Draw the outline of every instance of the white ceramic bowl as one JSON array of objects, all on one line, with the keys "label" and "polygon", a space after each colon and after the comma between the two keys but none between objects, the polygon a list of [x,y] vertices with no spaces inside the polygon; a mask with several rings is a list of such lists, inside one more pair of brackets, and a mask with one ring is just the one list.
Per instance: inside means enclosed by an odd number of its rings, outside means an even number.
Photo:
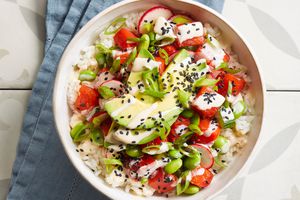
[{"label": "white ceramic bowl", "polygon": [[[72,163],[85,179],[101,192],[113,199],[145,199],[145,198],[126,193],[123,189],[113,188],[106,184],[102,178],[96,177],[88,167],[83,163],[75,149],[76,147],[70,136],[69,120],[71,113],[67,104],[67,93],[68,77],[72,70],[72,65],[79,55],[81,49],[93,43],[100,32],[110,21],[119,16],[124,14],[141,10],[145,10],[159,4],[169,7],[173,10],[181,12],[186,12],[194,18],[203,22],[207,22],[220,28],[223,34],[232,45],[234,51],[238,54],[240,62],[248,67],[250,76],[253,81],[251,85],[254,96],[256,100],[255,110],[257,115],[253,123],[253,127],[248,137],[248,142],[241,155],[237,156],[236,158],[226,170],[214,177],[212,184],[207,188],[195,195],[191,196],[181,196],[168,199],[196,199],[198,200],[210,198],[214,196],[233,180],[244,165],[250,156],[258,139],[262,125],[264,105],[264,89],[260,72],[257,63],[249,46],[244,39],[227,20],[215,11],[208,7],[196,2],[183,0],[149,0],[145,1],[133,0],[125,0],[108,8],[100,13],[88,22],[76,35],[72,40],[66,49],[61,59],[58,69],[56,77],[53,99],[53,108],[55,119],[57,129],[65,150]],[[146,199],[161,199],[166,197],[161,197],[154,196]]]}]

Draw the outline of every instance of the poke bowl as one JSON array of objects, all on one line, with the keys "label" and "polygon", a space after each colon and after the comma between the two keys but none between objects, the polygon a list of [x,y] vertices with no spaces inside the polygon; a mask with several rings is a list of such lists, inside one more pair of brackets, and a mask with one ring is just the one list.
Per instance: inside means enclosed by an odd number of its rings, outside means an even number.
[{"label": "poke bowl", "polygon": [[167,197],[171,199],[205,199],[212,198],[234,180],[249,158],[259,137],[263,122],[264,104],[264,88],[259,67],[252,50],[238,31],[217,12],[202,4],[196,2],[183,0],[125,0],[106,9],[95,16],[77,33],[67,47],[58,66],[53,95],[53,109],[56,127],[66,153],[74,166],[85,179],[100,192],[113,199],[163,199]]}]

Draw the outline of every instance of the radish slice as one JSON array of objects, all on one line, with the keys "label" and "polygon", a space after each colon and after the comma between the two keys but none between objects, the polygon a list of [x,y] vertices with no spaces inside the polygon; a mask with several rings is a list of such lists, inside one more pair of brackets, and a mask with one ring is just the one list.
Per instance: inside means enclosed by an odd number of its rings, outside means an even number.
[{"label": "radish slice", "polygon": [[191,146],[195,147],[200,153],[201,155],[201,160],[200,165],[205,168],[208,169],[212,167],[214,163],[214,159],[213,156],[208,148],[203,145],[199,144],[195,144]]},{"label": "radish slice", "polygon": [[177,25],[187,23],[189,23],[193,21],[191,18],[185,15],[181,15],[177,14],[179,15],[173,15],[173,16],[169,18],[169,20],[177,24]]},{"label": "radish slice", "polygon": [[173,14],[172,11],[168,8],[161,6],[157,6],[145,11],[145,12],[140,19],[138,23],[138,30],[141,34],[145,33],[145,30],[143,30],[143,25],[147,23],[152,23],[153,25],[158,17],[163,17],[167,19],[174,15]]},{"label": "radish slice", "polygon": [[119,82],[121,81],[114,80],[111,80],[103,82],[100,86],[106,86],[110,88],[117,96],[122,95],[124,92],[124,87],[123,83]]},{"label": "radish slice", "polygon": [[96,89],[102,84],[107,81],[114,79],[114,75],[109,72],[108,70],[104,70],[104,71],[100,73],[98,77],[96,79],[94,87]]}]

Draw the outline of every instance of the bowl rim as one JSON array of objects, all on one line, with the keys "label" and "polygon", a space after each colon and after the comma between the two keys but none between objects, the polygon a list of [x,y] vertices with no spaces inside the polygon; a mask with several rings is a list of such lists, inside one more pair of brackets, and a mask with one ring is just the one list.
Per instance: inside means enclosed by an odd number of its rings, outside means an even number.
[{"label": "bowl rim", "polygon": [[[85,179],[97,190],[105,195],[110,198],[116,196],[104,190],[100,190],[96,183],[95,183],[87,176],[80,170],[78,164],[72,159],[70,155],[71,151],[69,147],[68,148],[66,142],[63,138],[58,127],[58,121],[57,115],[59,115],[58,109],[58,105],[56,101],[56,97],[58,96],[59,90],[58,78],[61,73],[63,66],[62,67],[63,60],[65,60],[70,50],[90,27],[94,25],[97,20],[104,15],[117,8],[127,4],[141,1],[143,0],[124,0],[112,5],[100,12],[88,21],[74,36],[66,47],[58,65],[55,77],[52,100],[53,104],[52,109],[54,117],[55,125],[58,135],[63,146],[65,152],[72,164],[79,173]],[[241,33],[237,28],[222,15],[213,9],[199,2],[187,0],[174,0],[176,1],[194,5],[203,9],[207,11],[212,14],[218,18],[224,23],[234,32],[235,32],[244,43],[251,55],[256,66],[258,73],[262,91],[261,95],[262,101],[261,120],[260,129],[257,137],[252,149],[249,154],[244,163],[237,171],[227,183],[222,186],[219,190],[215,192],[209,197],[206,199],[211,199],[216,196],[220,193],[239,177],[241,173],[245,168],[253,155],[256,151],[258,142],[261,136],[262,131],[264,126],[265,104],[266,91],[264,81],[263,75],[262,71],[260,67],[261,66],[253,49],[246,38]],[[165,0],[160,0],[159,4],[163,4]]]}]

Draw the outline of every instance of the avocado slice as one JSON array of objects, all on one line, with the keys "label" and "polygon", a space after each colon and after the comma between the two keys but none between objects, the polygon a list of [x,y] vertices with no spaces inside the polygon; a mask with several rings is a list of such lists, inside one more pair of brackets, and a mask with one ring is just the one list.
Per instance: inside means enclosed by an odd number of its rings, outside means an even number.
[{"label": "avocado slice", "polygon": [[161,86],[164,91],[174,92],[177,90],[181,90],[190,93],[192,93],[194,88],[194,83],[208,72],[209,69],[207,65],[206,67],[206,63],[205,59],[201,59],[194,63],[193,62],[187,50],[183,49],[174,57],[174,58],[172,62],[167,68],[160,80],[161,82]]},{"label": "avocado slice", "polygon": [[183,108],[181,108],[177,99],[174,92],[169,94],[165,95],[163,101],[158,101],[152,104],[145,103],[131,95],[132,94],[127,94],[121,97],[113,99],[104,104],[104,108],[108,113],[118,124],[130,129],[145,129],[152,128],[166,121],[171,121],[172,118],[177,118],[180,113],[182,112]]}]

